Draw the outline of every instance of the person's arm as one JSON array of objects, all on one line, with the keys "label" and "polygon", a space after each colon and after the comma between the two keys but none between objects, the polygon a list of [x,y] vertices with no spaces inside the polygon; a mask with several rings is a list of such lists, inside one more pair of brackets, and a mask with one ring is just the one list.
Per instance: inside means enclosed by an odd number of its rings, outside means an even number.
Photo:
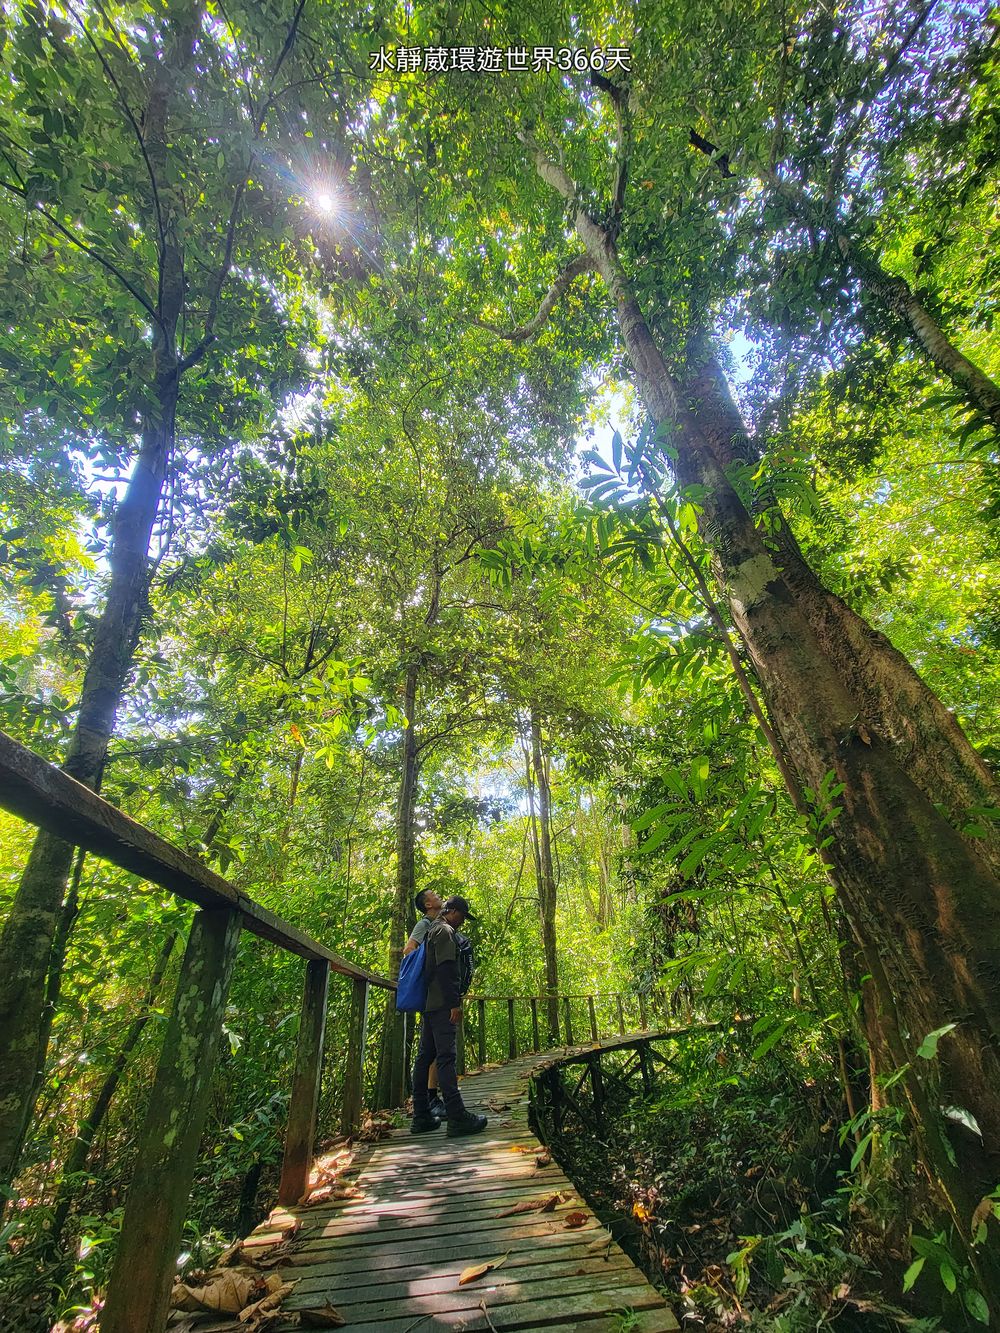
[{"label": "person's arm", "polygon": [[404,946],[403,952],[403,956],[408,955],[418,948],[420,944],[427,934],[430,924],[427,918],[425,917],[418,920]]}]

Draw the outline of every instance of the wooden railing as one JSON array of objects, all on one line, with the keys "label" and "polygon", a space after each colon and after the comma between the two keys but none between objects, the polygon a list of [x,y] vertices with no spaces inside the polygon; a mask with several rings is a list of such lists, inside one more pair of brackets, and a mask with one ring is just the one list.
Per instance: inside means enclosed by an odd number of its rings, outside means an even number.
[{"label": "wooden railing", "polygon": [[101,1320],[102,1333],[162,1333],[202,1133],[239,936],[244,929],[305,960],[303,997],[279,1191],[281,1203],[295,1204],[306,1191],[313,1152],[331,972],[349,978],[351,985],[341,1126],[351,1134],[360,1126],[370,986],[394,990],[395,982],[353,964],[259,904],[195,858],[134,821],[100,797],[0,731],[0,807],[199,906],[191,926],[127,1199],[118,1251]]},{"label": "wooden railing", "polygon": [[[560,1045],[573,1046],[577,1040],[595,1041],[614,1032],[623,1035],[629,1030],[648,1030],[650,1001],[646,995],[614,992],[607,994],[589,993],[546,995],[470,995],[466,1002],[465,1023],[459,1037],[458,1061],[460,1074],[467,1070],[470,1044],[474,1049],[477,1063],[480,1067],[492,1060],[513,1060],[521,1054]],[[500,1032],[491,1034],[487,1018],[487,1005],[497,1005],[506,1010],[506,1021],[501,1017]],[[517,1022],[518,1005],[530,1021],[530,1039],[522,1039]],[[573,1004],[578,1006],[578,1021],[585,1011],[585,1020],[574,1027]]]},{"label": "wooden railing", "polygon": [[[351,981],[340,1128],[349,1135],[361,1126],[370,987],[395,990],[395,982],[349,962],[257,902],[194,857],[133,820],[105,800],[0,731],[0,807],[196,905],[163,1044],[126,1204],[118,1250],[101,1319],[102,1333],[162,1333],[209,1100],[209,1094],[240,933],[248,931],[305,960],[302,1002],[278,1200],[292,1206],[305,1195],[313,1156],[331,972]],[[474,1005],[474,1042],[480,1066],[494,1056],[503,1061],[554,1043],[570,1046],[585,1027],[579,1022],[586,1004],[586,1029],[592,1042],[609,1033],[602,1020],[609,1012],[611,1027],[624,1034],[627,1020],[637,1009],[640,1028],[648,1030],[647,997],[618,995],[472,996],[466,1006],[466,1022]],[[491,1048],[486,1007],[495,1003],[506,1011],[506,1030]],[[464,1024],[459,1031],[459,1072],[465,1073],[467,1034]],[[519,1035],[517,1018],[528,1015],[530,1040]]]}]

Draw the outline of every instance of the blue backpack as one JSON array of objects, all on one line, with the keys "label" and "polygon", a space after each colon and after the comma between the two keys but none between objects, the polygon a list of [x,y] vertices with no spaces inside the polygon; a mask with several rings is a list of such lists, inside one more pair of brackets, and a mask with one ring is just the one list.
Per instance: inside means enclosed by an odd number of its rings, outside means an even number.
[{"label": "blue backpack", "polygon": [[402,958],[397,983],[395,1006],[397,1011],[408,1013],[423,1012],[426,1008],[428,983],[425,973],[426,951],[426,936],[416,949]]}]

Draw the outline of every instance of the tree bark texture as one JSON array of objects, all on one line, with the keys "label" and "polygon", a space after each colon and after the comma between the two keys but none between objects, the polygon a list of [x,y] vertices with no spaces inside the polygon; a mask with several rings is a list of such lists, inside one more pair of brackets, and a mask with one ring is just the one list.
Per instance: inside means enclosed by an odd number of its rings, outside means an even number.
[{"label": "tree bark texture", "polygon": [[[73,778],[99,791],[106,758],[148,602],[149,546],[174,441],[179,379],[177,331],[184,303],[183,253],[176,226],[181,202],[172,207],[170,190],[159,191],[163,227],[159,257],[159,298],[153,332],[153,374],[144,409],[139,452],[124,496],[113,517],[108,594],[96,629],[64,768]],[[36,838],[0,940],[0,1188],[13,1180],[41,1074],[39,1052],[45,1020],[45,986],[50,968],[60,966],[52,951],[73,855],[73,846],[42,830]],[[177,89],[191,57],[199,15],[194,7],[181,11],[173,21],[171,47],[151,71],[144,120],[144,145],[153,169],[162,180],[168,152],[170,112]]]},{"label": "tree bark texture", "polygon": [[[701,375],[683,383],[669,368],[650,331],[607,231],[578,206],[575,216],[576,231],[608,288],[644,405],[677,452],[676,473],[680,485],[700,488],[700,526],[733,619],[756,671],[785,750],[801,783],[820,793],[831,779],[844,789],[830,801],[828,858],[843,908],[878,988],[880,1006],[896,1011],[894,1064],[911,1063],[923,1035],[950,1022],[958,1025],[940,1046],[939,1090],[913,1068],[905,1081],[919,1140],[954,1219],[966,1237],[978,1182],[957,1180],[948,1164],[937,1106],[941,1100],[972,1111],[991,1150],[984,1150],[983,1179],[996,1179],[998,1163],[990,1158],[1000,1140],[1000,882],[981,846],[960,833],[934,803],[941,799],[959,815],[992,779],[954,720],[891,645],[823,588],[792,542],[772,543],[758,530],[725,473],[742,432],[715,361],[702,354]],[[539,154],[538,171],[567,199],[576,193],[562,169]],[[996,1309],[1000,1290],[988,1281],[987,1297]]]},{"label": "tree bark texture", "polygon": [[557,887],[553,865],[551,829],[551,789],[547,757],[543,754],[540,716],[534,708],[530,716],[532,768],[538,797],[538,881],[540,924],[543,950],[548,1023],[551,1041],[559,1042],[558,995],[559,987],[556,924]]},{"label": "tree bark texture", "polygon": [[[394,979],[398,976],[415,889],[415,814],[418,784],[419,764],[415,717],[420,668],[419,659],[415,658],[407,665],[404,683],[403,712],[407,724],[402,734],[400,745],[401,761],[396,823],[396,879],[390,927],[389,976]],[[397,1014],[391,997],[383,1026],[379,1057],[376,1102],[379,1107],[395,1107],[402,1104],[404,1089],[404,1048],[402,1015]]]}]

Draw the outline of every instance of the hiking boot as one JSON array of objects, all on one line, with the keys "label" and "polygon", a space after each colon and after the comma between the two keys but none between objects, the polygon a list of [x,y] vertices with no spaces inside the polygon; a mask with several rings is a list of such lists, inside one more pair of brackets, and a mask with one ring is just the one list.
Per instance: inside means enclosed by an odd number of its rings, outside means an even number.
[{"label": "hiking boot", "polygon": [[446,1108],[442,1098],[435,1093],[431,1098],[429,1104],[429,1113],[439,1120],[445,1119],[447,1115]]},{"label": "hiking boot", "polygon": [[486,1128],[488,1121],[486,1116],[466,1111],[462,1116],[454,1119],[449,1118],[447,1122],[447,1133],[448,1137],[471,1135],[482,1131]]},{"label": "hiking boot", "polygon": [[413,1134],[420,1134],[433,1131],[438,1129],[440,1125],[440,1121],[428,1112],[424,1113],[415,1113],[412,1118],[409,1131]]}]

